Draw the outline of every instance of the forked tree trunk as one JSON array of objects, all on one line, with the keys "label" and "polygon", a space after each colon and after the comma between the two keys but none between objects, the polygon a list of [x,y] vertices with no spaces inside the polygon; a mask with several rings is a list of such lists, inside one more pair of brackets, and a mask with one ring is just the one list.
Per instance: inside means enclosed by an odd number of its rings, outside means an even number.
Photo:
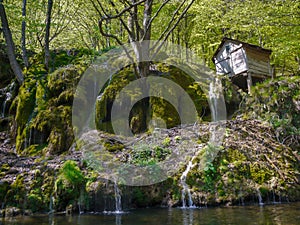
[{"label": "forked tree trunk", "polygon": [[19,83],[22,84],[24,81],[24,77],[21,68],[16,59],[14,43],[12,37],[11,31],[10,31],[8,22],[5,10],[3,3],[3,0],[0,0],[0,15],[3,33],[4,35],[7,47],[7,52],[11,67]]}]

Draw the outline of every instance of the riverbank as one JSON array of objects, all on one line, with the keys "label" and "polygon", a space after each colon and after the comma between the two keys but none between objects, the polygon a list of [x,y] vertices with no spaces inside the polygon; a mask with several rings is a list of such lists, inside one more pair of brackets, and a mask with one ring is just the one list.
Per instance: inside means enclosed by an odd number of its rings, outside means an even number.
[{"label": "riverbank", "polygon": [[[194,165],[186,175],[186,182],[193,204],[198,207],[264,203],[300,201],[299,174],[299,158],[296,152],[278,142],[274,131],[268,124],[255,120],[247,120],[237,119],[226,122],[226,131],[221,149],[213,161],[204,168],[200,168],[201,156],[204,150],[208,151],[206,143],[209,136],[209,123],[200,123],[196,128],[199,132],[199,139],[194,143],[197,148],[201,143],[202,151],[192,161]],[[116,207],[116,199],[115,184],[102,178],[96,170],[90,166],[88,161],[83,160],[82,152],[73,147],[62,155],[40,156],[23,156],[16,154],[14,140],[10,139],[7,132],[1,132],[0,136],[1,156],[0,160],[1,170],[1,205],[5,208],[15,207],[21,210],[18,214],[31,213],[40,213],[59,212],[69,210],[73,212],[114,211]],[[120,208],[125,209],[151,207],[159,206],[178,207],[183,205],[181,177],[188,165],[189,157],[175,175],[162,182],[148,186],[140,187],[125,186],[118,182],[122,202]],[[162,137],[168,136],[168,144],[164,143],[164,147],[174,151],[179,139],[180,129],[173,127],[173,131],[167,130],[161,130]],[[107,150],[111,154],[120,155],[121,149],[116,148],[120,144],[114,141],[113,135],[101,133],[102,140],[111,140]],[[151,141],[150,134],[139,137]],[[135,154],[127,149],[127,154]],[[189,197],[186,192],[185,200]]]}]

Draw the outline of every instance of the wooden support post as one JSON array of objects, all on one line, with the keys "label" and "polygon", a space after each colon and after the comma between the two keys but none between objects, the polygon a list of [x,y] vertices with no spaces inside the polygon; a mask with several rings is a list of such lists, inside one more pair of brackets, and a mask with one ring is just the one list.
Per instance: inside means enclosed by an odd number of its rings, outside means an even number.
[{"label": "wooden support post", "polygon": [[247,74],[247,82],[248,94],[250,94],[251,93],[252,81],[251,73],[249,71]]}]

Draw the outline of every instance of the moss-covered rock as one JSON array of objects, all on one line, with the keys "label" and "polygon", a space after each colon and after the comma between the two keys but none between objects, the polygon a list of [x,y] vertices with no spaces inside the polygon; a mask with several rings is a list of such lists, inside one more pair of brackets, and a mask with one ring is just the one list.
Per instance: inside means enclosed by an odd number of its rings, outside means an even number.
[{"label": "moss-covered rock", "polygon": [[[17,133],[16,144],[18,153],[25,154],[59,154],[69,149],[72,144],[74,138],[73,134],[71,116],[71,108],[77,83],[88,65],[84,56],[82,62],[73,56],[67,57],[69,61],[79,63],[75,65],[70,65],[56,69],[53,73],[48,74],[42,64],[37,64],[31,67],[26,71],[27,75],[24,83],[21,87],[18,95],[14,102],[16,110]],[[39,57],[34,55],[33,61],[38,62]]]},{"label": "moss-covered rock", "polygon": [[[130,114],[127,122],[128,122],[133,133],[140,133],[149,129],[149,125],[152,122],[156,123],[161,122],[160,127],[170,128],[178,125],[181,123],[178,110],[181,110],[180,114],[182,114],[189,109],[181,109],[179,105],[184,105],[171,87],[170,90],[166,90],[176,101],[174,105],[164,99],[152,96],[136,102],[130,110]],[[126,67],[113,76],[109,83],[101,93],[99,93],[99,99],[96,106],[96,123],[97,129],[113,133],[111,122],[111,112],[113,104],[117,95],[126,85],[135,80],[135,76],[132,67]],[[203,111],[209,112],[207,97],[201,89],[200,85],[195,82],[192,78],[176,67],[160,64],[156,65],[158,70],[150,72],[149,76],[158,76],[166,78],[180,86],[190,97],[194,102],[199,118],[204,115]],[[142,87],[135,87],[135,90],[125,90],[129,93],[126,93],[128,97],[122,103],[122,107],[130,106],[135,101],[137,96],[143,92],[144,88]],[[206,114],[207,117],[209,113]]]},{"label": "moss-covered rock", "polygon": [[55,191],[54,189],[55,197],[55,206],[57,210],[64,210],[67,206],[71,204],[76,206],[78,203],[80,197],[85,191],[86,180],[83,174],[75,161],[69,160],[62,164],[64,165],[60,168],[58,176],[55,182]]}]

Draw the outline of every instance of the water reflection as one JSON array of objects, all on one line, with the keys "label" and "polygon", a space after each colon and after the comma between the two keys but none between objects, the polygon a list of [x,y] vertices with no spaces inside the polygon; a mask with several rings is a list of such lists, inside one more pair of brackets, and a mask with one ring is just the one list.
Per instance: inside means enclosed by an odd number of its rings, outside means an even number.
[{"label": "water reflection", "polygon": [[54,217],[52,213],[50,216],[49,214],[49,220],[48,224],[51,225],[55,225]]},{"label": "water reflection", "polygon": [[122,223],[122,215],[120,214],[116,214],[116,220],[115,218],[116,224],[117,225],[121,225]]},{"label": "water reflection", "polygon": [[193,216],[194,210],[192,209],[184,209],[182,210],[183,214],[182,216],[183,218],[183,225],[192,225],[194,224],[193,221],[194,214]]},{"label": "water reflection", "polygon": [[167,225],[174,225],[172,223],[172,219],[173,215],[172,217],[173,213],[173,208],[168,208],[168,211],[167,216],[168,214],[167,221]]}]

